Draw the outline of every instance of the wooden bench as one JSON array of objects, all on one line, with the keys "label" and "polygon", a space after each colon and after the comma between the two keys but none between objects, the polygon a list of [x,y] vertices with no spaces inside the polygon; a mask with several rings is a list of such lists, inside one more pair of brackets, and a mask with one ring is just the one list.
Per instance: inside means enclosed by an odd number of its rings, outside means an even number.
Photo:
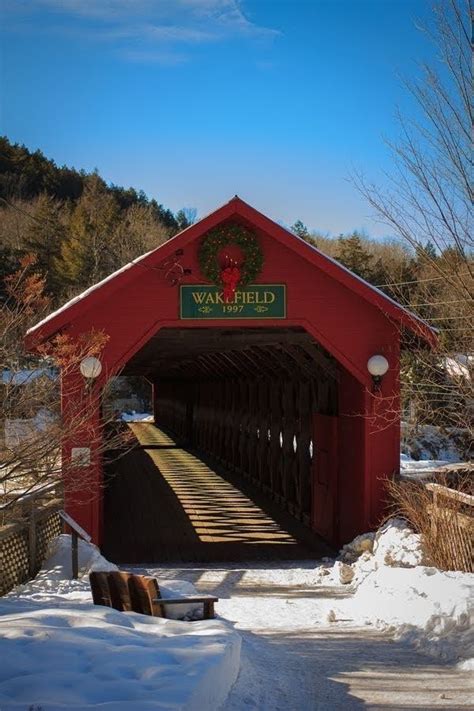
[{"label": "wooden bench", "polygon": [[112,572],[91,572],[89,577],[94,604],[110,607],[120,611],[131,611],[148,615],[166,618],[165,605],[171,604],[178,605],[197,603],[203,603],[203,619],[211,619],[215,617],[214,605],[219,599],[212,596],[204,596],[180,598],[162,598],[157,580],[153,578],[120,571]]}]

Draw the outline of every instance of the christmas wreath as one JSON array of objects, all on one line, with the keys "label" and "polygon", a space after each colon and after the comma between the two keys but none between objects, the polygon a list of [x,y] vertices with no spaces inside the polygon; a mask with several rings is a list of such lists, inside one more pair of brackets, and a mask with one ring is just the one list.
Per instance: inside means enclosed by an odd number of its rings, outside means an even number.
[{"label": "christmas wreath", "polygon": [[[201,241],[198,253],[199,268],[206,279],[215,284],[224,286],[224,301],[229,301],[233,299],[237,285],[244,286],[252,282],[258,277],[263,265],[263,255],[256,237],[251,231],[239,225],[231,224],[210,230]],[[220,251],[231,245],[237,246],[242,253],[243,257],[242,263],[238,265],[233,259],[221,266],[218,259]]]}]

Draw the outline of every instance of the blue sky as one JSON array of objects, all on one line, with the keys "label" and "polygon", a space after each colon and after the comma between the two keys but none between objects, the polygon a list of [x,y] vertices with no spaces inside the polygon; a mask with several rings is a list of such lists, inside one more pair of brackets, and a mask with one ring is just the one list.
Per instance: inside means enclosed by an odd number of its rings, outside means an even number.
[{"label": "blue sky", "polygon": [[140,189],[172,209],[196,207],[201,217],[236,193],[272,218],[289,225],[299,218],[311,228],[334,234],[361,227],[374,236],[386,235],[386,228],[373,221],[369,208],[347,178],[355,167],[381,183],[391,163],[382,136],[396,136],[395,106],[412,115],[416,110],[397,76],[414,76],[418,61],[431,58],[432,49],[425,35],[416,28],[414,20],[428,21],[432,9],[429,0],[2,0],[0,132],[32,149],[39,148],[56,162],[90,170],[96,167],[106,180]]}]

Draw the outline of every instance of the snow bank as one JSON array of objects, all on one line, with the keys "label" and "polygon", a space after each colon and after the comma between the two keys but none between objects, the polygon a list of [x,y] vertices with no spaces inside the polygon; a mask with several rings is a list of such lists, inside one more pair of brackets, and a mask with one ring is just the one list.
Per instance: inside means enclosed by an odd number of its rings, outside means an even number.
[{"label": "snow bank", "polygon": [[[58,579],[70,578],[72,575],[71,542],[71,536],[68,534],[61,534],[50,542],[46,553],[46,557],[41,571],[48,575],[49,578]],[[81,577],[95,571],[114,571],[118,569],[117,566],[110,562],[102,556],[98,548],[94,545],[78,539],[78,553],[79,575]]]},{"label": "snow bank", "polygon": [[459,661],[474,654],[474,583],[472,574],[456,572],[443,572],[431,567],[419,566],[410,569],[382,566],[366,577],[360,584],[350,605],[351,618],[358,623],[369,623],[381,628],[390,628],[396,639],[405,639],[423,651],[450,662]]},{"label": "snow bank", "polygon": [[400,456],[400,473],[403,479],[421,480],[432,477],[434,470],[444,467],[450,463],[450,461],[441,459],[432,459],[414,460],[408,455],[402,453]]},{"label": "snow bank", "polygon": [[81,599],[90,603],[91,597],[88,574],[94,570],[107,571],[118,570],[116,566],[104,558],[96,546],[79,539],[78,548],[79,580],[72,580],[71,534],[61,534],[49,543],[43,565],[36,577],[25,584],[18,586],[8,594],[6,598],[28,598],[34,600],[47,602],[62,599]]},{"label": "snow bank", "polygon": [[187,623],[122,612],[85,603],[69,603],[47,608],[29,601],[4,600],[0,605],[0,706],[3,711],[39,706],[50,711],[71,710],[80,711],[104,704],[116,711],[151,709],[198,711],[216,709],[223,701],[239,673],[240,637],[219,621]]},{"label": "snow bank", "polygon": [[55,424],[57,418],[51,411],[46,408],[41,408],[33,418],[6,418],[4,422],[4,428],[5,446],[12,449],[30,441],[33,441],[46,432]]},{"label": "snow bank", "polygon": [[421,536],[412,531],[405,520],[400,518],[393,518],[388,521],[379,529],[375,535],[373,549],[373,555],[378,566],[407,567],[414,567],[422,564],[426,562],[426,557],[423,550]]},{"label": "snow bank", "polygon": [[325,584],[351,583],[352,596],[342,600],[328,612],[328,621],[348,619],[357,624],[367,624],[391,631],[396,639],[406,640],[425,652],[449,662],[459,662],[462,668],[474,667],[474,619],[474,575],[461,572],[445,572],[430,566],[423,549],[421,536],[414,533],[403,519],[393,518],[388,521],[374,534],[363,534],[342,549],[339,559],[318,572]]},{"label": "snow bank", "polygon": [[[240,659],[240,637],[226,624],[218,620],[191,622],[176,620],[184,615],[190,620],[203,615],[198,605],[165,606],[170,619],[154,618],[93,605],[87,575],[92,570],[117,570],[116,566],[103,558],[95,546],[79,540],[79,580],[71,580],[71,543],[69,535],[61,535],[51,543],[41,571],[33,581],[18,587],[0,601],[0,710],[6,711],[37,706],[49,711],[83,711],[106,703],[116,711],[147,709],[199,711],[216,709],[223,703],[238,674]],[[160,586],[164,598],[196,595],[195,587],[189,582],[168,580]]]},{"label": "snow bank", "polygon": [[351,542],[343,547],[337,561],[326,559],[326,566],[319,569],[319,576],[329,576],[327,582],[335,584],[344,584],[353,583],[357,586],[371,573],[383,566],[406,567],[412,567],[427,563],[421,544],[421,537],[410,529],[405,521],[400,518],[392,518],[375,533],[370,532],[359,535]]},{"label": "snow bank", "polygon": [[1,381],[4,385],[21,386],[29,384],[34,381],[41,378],[47,378],[52,381],[58,379],[58,370],[54,368],[39,367],[34,369],[23,369],[16,371],[15,370],[3,369],[1,375]]}]

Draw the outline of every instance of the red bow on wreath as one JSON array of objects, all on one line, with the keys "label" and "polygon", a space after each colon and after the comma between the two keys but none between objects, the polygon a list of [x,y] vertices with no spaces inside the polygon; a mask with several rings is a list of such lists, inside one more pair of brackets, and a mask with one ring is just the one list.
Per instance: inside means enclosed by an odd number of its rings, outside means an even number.
[{"label": "red bow on wreath", "polygon": [[240,280],[241,276],[240,269],[236,266],[228,266],[221,271],[221,278],[224,285],[223,296],[225,304],[234,300],[236,288]]}]

